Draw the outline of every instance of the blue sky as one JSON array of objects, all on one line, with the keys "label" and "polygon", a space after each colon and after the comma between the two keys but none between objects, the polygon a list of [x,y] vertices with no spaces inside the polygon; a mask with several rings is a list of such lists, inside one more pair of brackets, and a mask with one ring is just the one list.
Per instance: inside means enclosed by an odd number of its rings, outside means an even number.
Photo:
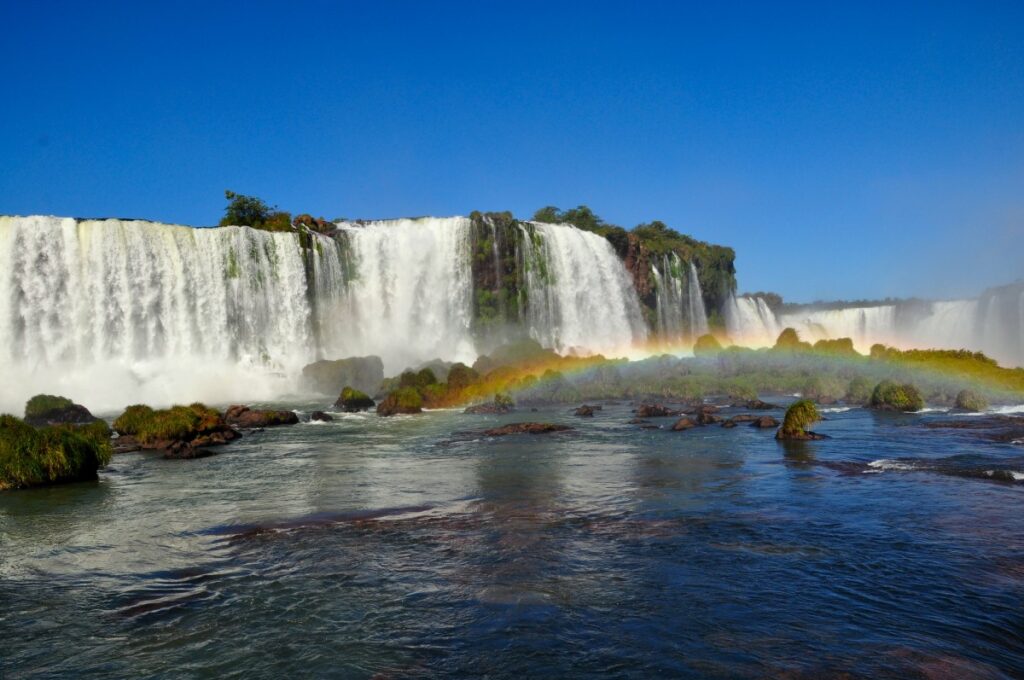
[{"label": "blue sky", "polygon": [[215,223],[223,208],[223,189],[258,195],[288,210],[332,217],[378,217],[508,210],[525,217],[541,206],[587,204],[608,220],[626,226],[658,218],[685,233],[736,248],[740,288],[776,290],[789,299],[962,295],[1024,276],[1024,3],[1003,3],[598,3],[253,2],[240,9],[223,2],[129,3],[15,2],[0,3],[0,76],[5,97],[0,112],[0,213],[138,217],[197,225]]}]

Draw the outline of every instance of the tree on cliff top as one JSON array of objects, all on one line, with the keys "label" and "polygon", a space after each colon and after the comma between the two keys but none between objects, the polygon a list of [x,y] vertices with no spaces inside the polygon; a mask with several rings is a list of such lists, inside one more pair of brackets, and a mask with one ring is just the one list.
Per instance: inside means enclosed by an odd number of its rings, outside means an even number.
[{"label": "tree on cliff top", "polygon": [[277,210],[277,206],[268,206],[263,200],[256,197],[242,195],[226,189],[225,197],[228,201],[224,217],[219,221],[219,226],[245,226],[270,231],[286,231],[291,229],[291,217],[289,213]]}]

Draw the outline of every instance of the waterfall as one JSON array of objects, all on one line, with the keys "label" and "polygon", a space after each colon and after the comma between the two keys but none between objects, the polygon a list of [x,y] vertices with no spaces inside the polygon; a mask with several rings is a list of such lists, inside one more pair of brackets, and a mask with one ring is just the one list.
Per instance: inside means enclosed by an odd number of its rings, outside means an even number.
[{"label": "waterfall", "polygon": [[523,275],[526,292],[526,321],[530,335],[543,345],[563,352],[578,351],[612,353],[621,352],[646,339],[646,331],[639,309],[639,301],[628,274],[607,240],[595,234],[567,225],[528,223],[520,226]]},{"label": "waterfall", "polygon": [[783,328],[791,327],[797,330],[801,338],[812,343],[822,339],[851,337],[858,352],[867,353],[875,342],[905,348],[965,349],[983,352],[1006,366],[1024,366],[1024,282],[985,291],[978,299],[923,302],[910,301],[882,305],[828,309],[806,307],[776,315],[761,298],[732,297],[725,310],[727,331],[731,339],[738,344],[753,347],[771,346]]},{"label": "waterfall", "polygon": [[693,262],[689,262],[689,284],[688,288],[689,300],[689,315],[691,335],[695,338],[707,333],[709,329],[706,312],[703,300],[703,295],[701,290],[697,271]]},{"label": "waterfall", "polygon": [[471,254],[470,219],[459,217],[449,218],[427,218],[339,224],[350,249],[354,276],[342,290],[320,308],[329,325],[323,348],[323,355],[333,358],[374,354],[382,357],[386,374],[393,374],[427,360],[437,358],[471,363],[477,356],[471,331],[473,283],[470,258]]}]

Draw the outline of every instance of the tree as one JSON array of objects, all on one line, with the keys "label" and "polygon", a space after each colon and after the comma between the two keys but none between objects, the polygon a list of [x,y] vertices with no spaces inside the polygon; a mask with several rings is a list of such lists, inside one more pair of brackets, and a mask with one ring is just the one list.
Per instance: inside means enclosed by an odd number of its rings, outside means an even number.
[{"label": "tree", "polygon": [[238,194],[230,190],[225,190],[225,197],[228,201],[224,216],[220,221],[220,226],[248,226],[253,228],[271,231],[285,231],[291,229],[291,217],[289,213],[277,210],[277,206],[270,207],[260,198]]}]

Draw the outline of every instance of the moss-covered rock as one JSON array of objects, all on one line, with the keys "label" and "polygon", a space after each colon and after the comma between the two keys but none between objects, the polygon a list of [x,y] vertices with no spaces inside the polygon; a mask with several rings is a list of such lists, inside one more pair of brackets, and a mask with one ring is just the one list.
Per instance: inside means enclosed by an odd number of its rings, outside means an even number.
[{"label": "moss-covered rock", "polygon": [[36,428],[11,415],[0,415],[0,490],[96,479],[98,469],[109,462],[111,455],[110,434],[106,424],[100,421],[77,427],[58,425]]},{"label": "moss-covered rock", "polygon": [[334,406],[345,412],[353,413],[370,409],[375,406],[375,401],[366,394],[350,386],[346,386],[341,392]]},{"label": "moss-covered rock", "polygon": [[978,412],[986,410],[989,405],[985,398],[973,390],[965,389],[956,394],[955,405],[957,409],[974,412]]},{"label": "moss-covered rock", "polygon": [[874,409],[906,412],[919,411],[925,406],[924,401],[918,389],[913,384],[900,384],[890,380],[884,380],[875,386],[868,404]]},{"label": "moss-covered rock", "polygon": [[711,334],[704,334],[696,339],[693,350],[695,356],[703,356],[716,354],[722,350],[722,344]]},{"label": "moss-covered rock", "polygon": [[848,404],[861,405],[866,405],[869,401],[871,397],[873,388],[869,379],[864,376],[855,376],[848,385],[844,399]]},{"label": "moss-covered rock", "polygon": [[[200,403],[194,403],[187,406],[176,405],[170,408],[157,410],[145,405],[131,405],[114,421],[113,428],[120,436],[115,443],[119,451],[150,449],[181,453],[183,448],[198,448],[225,444],[241,436],[225,420],[219,412]],[[197,457],[182,454],[174,457]]]},{"label": "moss-covered rock", "polygon": [[413,387],[400,387],[387,395],[377,406],[376,411],[379,416],[391,416],[397,414],[414,414],[421,413],[423,401],[419,391]]},{"label": "moss-covered rock", "polygon": [[801,340],[797,331],[790,327],[786,327],[780,334],[774,346],[774,350],[791,352],[798,351],[809,351],[813,348],[810,343]]},{"label": "moss-covered rock", "polygon": [[857,357],[861,356],[855,349],[851,338],[846,337],[834,339],[822,339],[813,344],[813,350],[816,352],[836,356]]},{"label": "moss-covered rock", "polygon": [[39,426],[63,424],[88,424],[98,420],[85,407],[75,403],[65,397],[42,394],[33,397],[26,403],[25,412],[25,422],[34,426]]},{"label": "moss-covered rock", "polygon": [[809,399],[801,399],[790,405],[785,414],[782,425],[776,433],[776,439],[783,440],[802,440],[823,439],[825,436],[806,430],[809,426],[821,419],[814,402]]}]

